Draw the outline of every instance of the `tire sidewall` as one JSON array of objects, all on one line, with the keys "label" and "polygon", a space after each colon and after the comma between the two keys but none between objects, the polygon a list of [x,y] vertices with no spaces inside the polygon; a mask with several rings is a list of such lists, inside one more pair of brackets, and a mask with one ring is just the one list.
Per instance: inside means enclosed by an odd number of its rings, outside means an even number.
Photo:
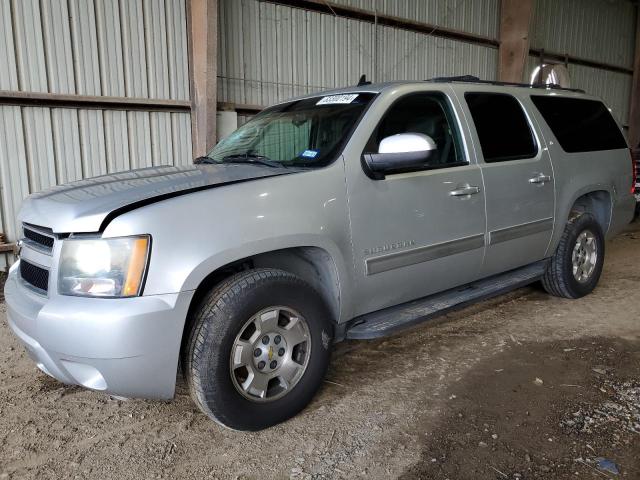
[{"label": "tire sidewall", "polygon": [[[604,236],[598,222],[589,214],[583,214],[576,218],[572,223],[568,233],[567,246],[564,256],[563,263],[564,261],[565,282],[576,298],[582,297],[592,292],[597,285],[602,272],[604,262],[605,248]],[[573,276],[573,267],[572,254],[578,238],[586,229],[593,234],[596,241],[597,260],[595,268],[587,282],[580,282]]]},{"label": "tire sidewall", "polygon": [[[197,371],[192,371],[202,388],[202,402],[217,421],[231,428],[242,430],[258,430],[282,422],[299,412],[310,402],[320,385],[328,366],[333,335],[329,313],[319,295],[307,284],[293,275],[283,273],[266,281],[259,282],[250,289],[238,289],[238,294],[231,301],[219,306],[214,313],[200,312],[207,316],[202,320],[211,322],[211,328],[207,329],[203,344],[206,350],[199,363]],[[262,310],[276,306],[285,306],[297,311],[306,321],[309,328],[311,351],[307,368],[298,383],[283,397],[269,402],[257,402],[247,399],[238,392],[231,378],[230,367],[231,351],[237,335],[251,317]]]}]

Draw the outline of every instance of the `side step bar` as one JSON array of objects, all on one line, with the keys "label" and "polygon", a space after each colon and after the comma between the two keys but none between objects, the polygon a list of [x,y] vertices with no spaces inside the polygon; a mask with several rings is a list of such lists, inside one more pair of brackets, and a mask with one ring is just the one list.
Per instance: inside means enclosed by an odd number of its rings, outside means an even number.
[{"label": "side step bar", "polygon": [[360,316],[353,319],[346,328],[346,339],[372,339],[384,337],[431,319],[449,311],[496,296],[527,285],[541,278],[544,273],[547,263],[547,259],[517,269],[480,280],[469,284],[416,300]]}]

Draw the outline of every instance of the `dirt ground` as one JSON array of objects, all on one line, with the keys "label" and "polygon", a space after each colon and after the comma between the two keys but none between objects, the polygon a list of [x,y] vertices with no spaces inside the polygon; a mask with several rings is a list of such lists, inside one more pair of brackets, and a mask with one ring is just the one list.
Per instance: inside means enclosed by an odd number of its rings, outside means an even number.
[{"label": "dirt ground", "polygon": [[[286,423],[263,432],[247,434],[224,430],[199,413],[181,385],[174,402],[118,401],[101,394],[61,384],[38,371],[9,332],[5,321],[0,321],[0,478],[180,479],[297,478],[509,479],[616,478],[640,479],[640,322],[638,318],[638,289],[640,277],[640,224],[607,244],[607,261],[600,285],[592,295],[576,301],[553,298],[534,286],[467,308],[397,336],[376,342],[349,342],[338,345],[326,383],[311,405],[300,415]],[[615,462],[619,475],[597,467],[599,457]],[[0,305],[0,317],[4,318],[4,305]]]}]

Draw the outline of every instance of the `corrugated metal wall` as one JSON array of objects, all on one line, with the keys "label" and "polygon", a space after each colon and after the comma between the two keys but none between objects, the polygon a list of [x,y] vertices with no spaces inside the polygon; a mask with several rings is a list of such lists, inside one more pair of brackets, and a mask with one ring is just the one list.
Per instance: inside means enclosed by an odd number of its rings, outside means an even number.
[{"label": "corrugated metal wall", "polygon": [[499,18],[500,0],[332,0],[336,3],[388,15],[407,19],[485,36],[492,38],[499,38]]},{"label": "corrugated metal wall", "polygon": [[[189,100],[189,91],[186,12],[184,0],[0,0],[0,90],[158,99]],[[15,216],[22,199],[30,193],[60,183],[138,167],[191,162],[190,114],[186,112],[165,112],[26,107],[0,105],[0,172],[2,192],[0,207],[1,228],[12,241],[16,238]]]},{"label": "corrugated metal wall", "polygon": [[[422,79],[443,75],[473,74],[485,79],[497,78],[498,49],[380,26],[375,33],[373,24],[252,0],[220,0],[220,42],[218,95],[221,101],[265,106],[295,95],[355,83],[362,73],[375,80]],[[536,0],[531,29],[531,44],[533,48],[571,55],[632,69],[634,51],[636,8],[626,0]],[[333,0],[335,3],[495,38],[499,37],[500,1],[493,0]],[[631,83],[631,75],[576,65],[568,65],[573,85],[605,100],[621,123],[627,124]],[[525,81],[539,60],[530,56]],[[250,117],[240,117],[240,125]]]},{"label": "corrugated metal wall", "polygon": [[[632,69],[635,48],[636,8],[632,3],[626,0],[536,0],[530,36],[532,47],[583,58],[625,68]],[[603,98],[612,110],[618,121],[626,125],[628,117],[632,75],[570,64],[569,69],[573,86]],[[539,58],[529,58],[527,76],[539,62]]]},{"label": "corrugated metal wall", "polygon": [[[404,79],[424,79],[442,75],[470,74],[489,79],[496,79],[498,49],[409,32],[401,29],[379,26],[374,36],[374,24],[253,0],[219,0],[219,27],[218,89],[219,101],[266,106],[293,96],[334,87],[355,84],[363,73],[377,81]],[[496,38],[498,29],[499,5],[498,0],[467,1],[422,1],[378,1],[379,12],[462,29]],[[375,1],[346,1],[342,3],[374,11]]]},{"label": "corrugated metal wall", "polygon": [[572,55],[628,68],[633,68],[633,63],[635,44],[636,8],[629,0],[536,0],[530,36],[532,47]]}]

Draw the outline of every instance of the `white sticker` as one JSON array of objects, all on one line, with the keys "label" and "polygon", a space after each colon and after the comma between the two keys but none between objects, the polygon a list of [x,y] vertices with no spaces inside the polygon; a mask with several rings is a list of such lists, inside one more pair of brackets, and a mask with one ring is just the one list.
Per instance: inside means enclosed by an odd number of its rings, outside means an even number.
[{"label": "white sticker", "polygon": [[352,102],[358,97],[358,94],[342,94],[338,95],[333,95],[324,97],[316,103],[316,105],[337,104],[348,104]]}]

